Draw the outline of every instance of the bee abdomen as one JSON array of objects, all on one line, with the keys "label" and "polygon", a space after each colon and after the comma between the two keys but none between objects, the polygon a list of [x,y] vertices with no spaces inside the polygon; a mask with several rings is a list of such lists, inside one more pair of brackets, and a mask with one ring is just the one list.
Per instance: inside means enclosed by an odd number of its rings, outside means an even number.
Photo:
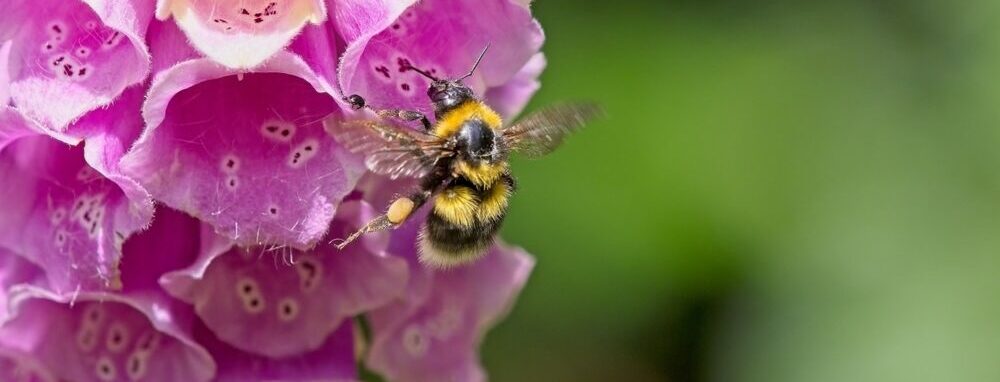
[{"label": "bee abdomen", "polygon": [[[462,178],[436,198],[435,206],[422,229],[420,243],[420,259],[423,263],[436,267],[445,268],[471,262],[481,257],[493,243],[493,239],[501,226],[507,211],[509,199],[514,189],[513,179],[509,175],[505,175],[485,190],[476,188]],[[466,200],[474,204],[467,206]]]},{"label": "bee abdomen", "polygon": [[452,224],[437,214],[431,213],[422,229],[420,239],[420,251],[419,258],[421,262],[437,268],[446,268],[471,262],[481,257],[493,243],[494,238],[502,223],[502,218],[483,222],[477,221],[474,225],[468,227]]}]

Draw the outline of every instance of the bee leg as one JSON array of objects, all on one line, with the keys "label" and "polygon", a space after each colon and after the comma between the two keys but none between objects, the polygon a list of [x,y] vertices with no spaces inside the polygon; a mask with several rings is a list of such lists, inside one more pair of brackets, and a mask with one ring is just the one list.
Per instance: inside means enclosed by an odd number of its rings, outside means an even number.
[{"label": "bee leg", "polygon": [[432,126],[428,118],[422,113],[415,111],[396,109],[375,109],[365,103],[367,102],[360,95],[354,94],[342,99],[349,104],[353,110],[367,109],[372,111],[380,117],[385,119],[394,118],[409,122],[419,120],[426,130],[430,130]]},{"label": "bee leg", "polygon": [[335,245],[338,250],[341,250],[359,237],[365,234],[395,228],[405,221],[413,212],[421,206],[428,196],[426,191],[422,191],[407,197],[400,197],[391,203],[386,213],[381,215],[370,221],[363,226],[357,231],[353,233]]},{"label": "bee leg", "polygon": [[334,245],[339,250],[341,250],[361,236],[368,233],[394,228],[396,225],[389,221],[388,216],[384,214],[377,217],[360,228],[360,229]]}]

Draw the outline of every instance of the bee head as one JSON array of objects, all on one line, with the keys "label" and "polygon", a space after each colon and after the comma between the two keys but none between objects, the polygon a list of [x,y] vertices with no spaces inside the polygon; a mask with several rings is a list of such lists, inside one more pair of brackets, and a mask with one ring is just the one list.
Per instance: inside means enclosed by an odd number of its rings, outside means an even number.
[{"label": "bee head", "polygon": [[473,91],[459,80],[455,81],[441,80],[434,80],[428,88],[427,95],[431,100],[437,112],[442,112],[453,108],[474,97]]},{"label": "bee head", "polygon": [[490,45],[487,45],[478,58],[470,71],[465,75],[454,80],[440,79],[425,71],[411,65],[405,60],[403,69],[414,71],[431,80],[432,81],[427,91],[427,95],[431,100],[435,108],[435,113],[439,115],[465,102],[474,98],[474,94],[471,88],[465,85],[462,81],[471,76],[482,60]]}]

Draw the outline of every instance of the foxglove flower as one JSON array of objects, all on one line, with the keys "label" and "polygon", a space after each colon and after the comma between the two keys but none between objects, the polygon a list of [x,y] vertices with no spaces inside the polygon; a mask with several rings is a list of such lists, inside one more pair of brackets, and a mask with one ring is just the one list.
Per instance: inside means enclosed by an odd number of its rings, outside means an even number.
[{"label": "foxglove flower", "polygon": [[215,374],[215,362],[208,352],[192,338],[193,313],[188,307],[171,300],[156,287],[157,275],[193,260],[193,249],[198,243],[175,239],[175,235],[189,232],[201,226],[196,220],[173,211],[161,210],[155,224],[147,230],[129,240],[124,247],[126,259],[122,264],[122,278],[126,283],[122,292],[90,291],[62,294],[53,293],[42,284],[21,284],[9,289],[8,304],[10,315],[0,328],[0,354],[8,353],[8,361],[39,376],[39,380],[91,381],[160,380],[210,381]]},{"label": "foxglove flower", "polygon": [[160,20],[172,17],[190,40],[193,46],[210,59],[231,68],[254,68],[287,45],[307,23],[320,24],[327,18],[326,5],[323,0],[157,0],[156,15]]},{"label": "foxglove flower", "polygon": [[[425,94],[430,81],[408,68],[411,64],[439,77],[456,78],[468,73],[479,52],[489,45],[492,54],[488,54],[471,77],[463,81],[478,94],[487,96],[485,101],[508,118],[519,112],[536,89],[535,79],[545,64],[539,52],[544,36],[538,23],[531,16],[527,7],[514,1],[434,0],[421,1],[401,10],[391,0],[383,7],[371,7],[372,1],[350,0],[336,3],[346,9],[335,13],[333,19],[341,34],[347,38],[347,46],[341,59],[338,78],[345,94],[362,94],[371,105],[421,111],[428,115],[432,110]],[[370,22],[360,23],[355,20],[365,20]]]},{"label": "foxglove flower", "polygon": [[141,82],[148,75],[150,56],[143,42],[143,36],[153,13],[152,3],[145,0],[15,0],[6,2],[0,15],[0,42],[9,41],[11,46],[5,75],[9,77],[9,96],[25,115],[56,131],[62,131],[85,113],[108,104],[127,87]]},{"label": "foxglove flower", "polygon": [[539,50],[545,36],[523,0],[38,0],[15,0],[0,13],[0,217],[0,380],[77,381],[172,380],[199,381],[357,381],[359,362],[391,382],[482,381],[487,377],[478,361],[478,346],[487,330],[506,314],[532,269],[533,259],[522,251],[499,243],[478,263],[443,271],[425,268],[417,261],[416,238],[420,212],[399,230],[366,235],[342,252],[330,244],[371,219],[394,195],[409,190],[410,182],[367,176],[362,159],[346,151],[324,128],[358,115],[341,100],[345,94],[362,94],[374,106],[430,111],[425,79],[403,68],[412,64],[445,78],[467,74],[478,53],[489,44],[490,52],[467,83],[506,119],[520,112],[538,87],[545,60]]},{"label": "foxglove flower", "polygon": [[152,216],[152,201],[144,190],[133,180],[121,174],[118,161],[141,127],[137,118],[119,118],[138,105],[142,98],[142,88],[135,88],[119,98],[110,108],[92,112],[69,128],[66,140],[85,139],[84,145],[71,146],[52,137],[47,131],[8,106],[0,120],[8,123],[0,131],[6,131],[0,144],[0,175],[5,181],[0,186],[7,208],[0,219],[0,245],[9,248],[35,263],[45,265],[50,288],[63,292],[80,288],[95,289],[115,286],[119,283],[117,266],[121,256],[121,245],[129,235],[147,225]]},{"label": "foxglove flower", "polygon": [[[169,206],[189,213],[213,225],[217,231],[243,245],[277,244],[306,249],[316,244],[327,230],[339,202],[353,187],[362,170],[361,162],[347,154],[323,129],[322,120],[341,114],[337,101],[339,96],[326,79],[313,70],[301,55],[281,50],[254,72],[247,73],[223,67],[206,58],[186,59],[157,73],[142,108],[145,130],[131,151],[121,162],[126,173],[135,178],[158,200]],[[172,41],[183,37],[165,26],[161,40],[150,47],[155,54]],[[335,55],[331,50],[316,54]]]},{"label": "foxglove flower", "polygon": [[408,258],[413,274],[410,291],[407,296],[372,312],[369,316],[373,337],[366,364],[392,381],[426,382],[439,381],[483,381],[487,378],[478,361],[477,348],[485,331],[491,327],[509,310],[514,298],[523,286],[534,265],[534,260],[521,250],[498,243],[479,261],[468,266],[444,270],[430,271],[417,260],[417,222],[409,222],[395,234],[390,245],[390,251]]},{"label": "foxglove flower", "polygon": [[[408,269],[405,259],[384,254],[385,239],[374,236],[342,252],[327,243],[308,251],[254,247],[237,248],[228,239],[206,234],[202,257],[189,268],[165,275],[161,280],[165,289],[181,300],[191,303],[208,328],[223,341],[244,352],[275,358],[289,357],[321,348],[329,336],[351,317],[383,305],[401,296],[408,278]],[[332,235],[345,235],[375,216],[376,211],[364,202],[350,201],[342,205],[332,225]]]}]

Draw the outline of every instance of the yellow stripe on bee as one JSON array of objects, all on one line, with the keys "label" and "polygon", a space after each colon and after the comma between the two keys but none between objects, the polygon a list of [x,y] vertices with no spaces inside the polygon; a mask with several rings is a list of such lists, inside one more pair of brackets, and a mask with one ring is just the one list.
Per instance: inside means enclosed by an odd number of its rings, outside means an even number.
[{"label": "yellow stripe on bee", "polygon": [[477,212],[477,216],[480,221],[485,222],[492,221],[501,218],[507,209],[509,199],[511,192],[510,188],[506,182],[499,181],[495,183],[493,188],[491,188],[482,201]]},{"label": "yellow stripe on bee", "polygon": [[466,161],[459,159],[454,162],[454,171],[466,178],[479,187],[484,189],[489,186],[498,181],[500,177],[508,171],[508,167],[506,162],[500,162],[492,164],[485,162],[481,162],[478,164],[472,164]]},{"label": "yellow stripe on bee", "polygon": [[458,106],[444,115],[438,121],[434,129],[434,134],[438,137],[449,137],[458,133],[465,121],[472,119],[479,119],[486,123],[491,129],[498,130],[502,127],[502,118],[493,110],[480,101],[476,100],[469,100]]},{"label": "yellow stripe on bee", "polygon": [[475,194],[472,189],[467,187],[458,186],[447,188],[436,197],[434,209],[434,213],[450,223],[457,226],[466,228],[472,227],[475,222],[475,213],[478,202]]}]

